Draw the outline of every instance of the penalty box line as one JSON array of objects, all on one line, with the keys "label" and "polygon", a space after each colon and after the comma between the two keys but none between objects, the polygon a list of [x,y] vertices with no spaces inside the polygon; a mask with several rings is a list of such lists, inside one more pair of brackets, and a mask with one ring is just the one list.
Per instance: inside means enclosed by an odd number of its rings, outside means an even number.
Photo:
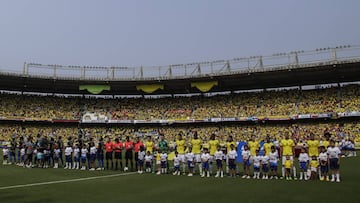
[{"label": "penalty box line", "polygon": [[83,178],[73,179],[54,181],[44,182],[27,184],[17,185],[10,186],[0,187],[0,191],[1,190],[11,189],[28,187],[37,186],[46,185],[64,183],[75,182],[82,181],[98,179],[114,177],[121,176],[125,176],[135,174],[138,172],[130,172],[128,173],[115,174],[111,175],[98,176]]}]

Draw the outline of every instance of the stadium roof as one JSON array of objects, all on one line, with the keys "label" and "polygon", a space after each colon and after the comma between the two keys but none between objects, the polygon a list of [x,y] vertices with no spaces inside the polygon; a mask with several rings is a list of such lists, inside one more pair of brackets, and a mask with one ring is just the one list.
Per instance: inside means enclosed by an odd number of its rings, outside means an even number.
[{"label": "stadium roof", "polygon": [[[259,89],[334,83],[353,82],[358,82],[360,77],[360,56],[358,53],[350,55],[342,55],[341,51],[360,51],[359,47],[345,47],[345,49],[337,49],[329,48],[324,50],[322,49],[310,52],[301,52],[282,53],[266,57],[259,56],[246,58],[240,58],[236,59],[166,66],[167,71],[165,75],[161,75],[161,67],[145,70],[159,70],[158,75],[152,76],[144,74],[145,68],[133,69],[132,77],[125,76],[121,77],[115,76],[115,70],[122,70],[127,68],[78,67],[53,65],[27,64],[24,68],[24,72],[20,74],[16,73],[0,72],[0,90],[31,92],[70,94],[87,94],[87,90],[79,90],[80,85],[109,85],[111,90],[102,92],[101,94],[113,95],[137,95],[148,94],[136,89],[138,85],[148,85],[161,84],[164,88],[151,94],[177,94],[200,93],[199,89],[192,87],[191,83],[202,82],[216,81],[217,85],[212,88],[210,92],[216,92]],[[68,70],[77,72],[81,75],[63,76],[61,71]],[[35,67],[45,68],[51,72],[41,75]],[[85,71],[91,72],[93,69],[97,75],[85,78]],[[330,57],[324,58],[320,58],[324,54],[330,55]],[[193,70],[191,74],[186,74],[188,70]],[[311,55],[311,59],[305,58]],[[137,70],[139,74],[135,74],[135,70]],[[242,63],[248,64],[243,67]],[[29,67],[34,69],[29,71]],[[105,73],[105,77],[100,75]],[[179,73],[184,70],[185,73]]]},{"label": "stadium roof", "polygon": [[[205,81],[214,80],[218,81],[218,86],[213,87],[212,92],[223,91],[230,91],[256,89],[283,87],[320,84],[350,82],[359,81],[360,77],[360,62],[348,63],[333,65],[329,65],[292,69],[282,69],[264,72],[246,73],[218,76],[204,77],[188,79],[158,80],[153,82],[164,84],[164,90],[155,91],[156,94],[176,94],[199,93],[199,90],[190,86],[191,82]],[[86,91],[79,91],[79,85],[88,84],[105,84],[110,85],[111,91],[105,91],[101,94],[120,95],[134,95],[145,94],[136,90],[136,86],[140,84],[149,84],[148,82],[130,81],[103,81],[78,80],[48,79],[32,77],[27,77],[12,75],[0,74],[0,85],[2,90],[52,93],[75,94],[86,94]]]}]

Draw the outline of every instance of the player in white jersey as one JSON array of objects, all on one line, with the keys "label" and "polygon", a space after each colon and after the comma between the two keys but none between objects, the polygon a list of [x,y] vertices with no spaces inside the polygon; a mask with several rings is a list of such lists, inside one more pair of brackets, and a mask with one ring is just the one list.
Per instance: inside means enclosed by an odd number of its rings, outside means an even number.
[{"label": "player in white jersey", "polygon": [[216,162],[217,168],[217,172],[215,176],[216,178],[220,176],[223,177],[223,165],[224,155],[223,150],[222,152],[220,145],[219,147],[218,145],[217,150],[214,155],[214,158]]},{"label": "player in white jersey", "polygon": [[230,177],[235,177],[236,173],[236,159],[238,155],[236,149],[235,151],[235,147],[232,143],[230,146],[231,147],[231,151],[230,152],[229,151],[227,156],[228,156],[229,167],[229,171]]},{"label": "player in white jersey", "polygon": [[7,164],[9,154],[9,150],[7,146],[5,146],[2,151],[3,151],[3,165],[7,165],[8,163]]},{"label": "player in white jersey", "polygon": [[84,144],[82,149],[81,150],[81,170],[86,170],[86,160],[88,151],[85,144]]},{"label": "player in white jersey", "polygon": [[259,179],[260,177],[260,172],[261,160],[261,156],[259,154],[259,150],[256,150],[256,156],[252,157],[253,159],[253,165],[254,171],[253,178],[256,179],[254,178]]},{"label": "player in white jersey", "polygon": [[345,157],[346,151],[346,144],[345,143],[346,141],[344,137],[341,141],[339,141],[337,145],[342,152],[343,157]]},{"label": "player in white jersey", "polygon": [[73,168],[71,169],[76,169],[78,170],[80,166],[80,151],[79,146],[80,145],[76,144],[74,149],[73,158],[74,156],[74,161]]},{"label": "player in white jersey", "polygon": [[73,150],[71,146],[70,147],[70,143],[68,143],[66,148],[65,149],[65,156],[66,160],[65,158],[66,161],[64,169],[71,169],[72,165],[72,154]]},{"label": "player in white jersey", "polygon": [[144,146],[140,146],[140,151],[138,153],[138,164],[137,162],[138,169],[137,169],[139,174],[142,174],[143,172],[143,168],[145,157],[145,153],[144,148],[145,150]]},{"label": "player in white jersey", "polygon": [[352,156],[356,156],[355,150],[355,146],[353,141],[352,140],[348,138],[345,142],[345,148],[347,152],[347,154],[344,154],[350,157]]},{"label": "player in white jersey", "polygon": [[250,155],[250,151],[247,145],[244,145],[244,147],[242,151],[242,156],[243,164],[244,176],[243,174],[242,178],[246,178],[249,179],[250,177],[250,164],[251,166],[250,160],[251,156]]},{"label": "player in white jersey", "polygon": [[203,168],[201,177],[205,177],[205,173],[207,177],[210,177],[209,164],[209,160],[210,162],[211,157],[209,153],[207,148],[204,148],[204,150],[202,154],[201,153],[202,167]]},{"label": "player in white jersey", "polygon": [[265,154],[261,156],[262,174],[263,173],[262,179],[268,179],[269,165],[269,163],[270,159],[268,155]]},{"label": "player in white jersey", "polygon": [[61,151],[56,144],[54,147],[53,155],[54,163],[54,168],[58,168],[59,164],[59,159],[61,152]]},{"label": "player in white jersey", "polygon": [[43,168],[48,168],[49,166],[50,151],[51,150],[46,149],[45,148],[43,152],[44,156]]},{"label": "player in white jersey", "polygon": [[340,182],[340,173],[339,169],[340,165],[340,160],[341,152],[339,148],[337,147],[335,147],[335,141],[333,140],[330,141],[330,146],[328,147],[327,152],[329,158],[330,168],[332,173],[332,177],[331,181],[333,182],[335,181]]},{"label": "player in white jersey", "polygon": [[175,155],[173,159],[174,171],[173,175],[180,175],[180,168],[181,156],[180,158],[177,151],[175,151]]},{"label": "player in white jersey", "polygon": [[159,173],[157,173],[157,175],[162,174],[166,174],[167,172],[167,158],[168,156],[166,152],[164,150],[160,155],[160,160],[161,164],[160,162],[161,172]]},{"label": "player in white jersey", "polygon": [[301,148],[301,153],[299,155],[299,159],[298,157],[300,172],[300,178],[298,179],[302,180],[304,177],[304,180],[308,180],[308,168],[310,159],[307,153],[306,152],[305,148],[303,148],[305,147]]},{"label": "player in white jersey", "polygon": [[195,156],[193,152],[192,151],[192,147],[190,147],[189,146],[188,151],[185,155],[185,158],[187,162],[188,166],[189,172],[188,176],[193,176],[193,173],[195,165]]},{"label": "player in white jersey", "polygon": [[37,163],[37,157],[38,151],[36,147],[33,152],[33,155],[36,155],[32,158],[34,158],[33,163],[31,167],[35,167],[35,166]]},{"label": "player in white jersey", "polygon": [[328,181],[329,181],[328,172],[328,155],[324,146],[321,146],[320,148],[320,152],[318,157],[320,168],[319,179],[322,181],[326,179]]},{"label": "player in white jersey", "polygon": [[343,139],[342,143],[341,146],[342,144],[343,155],[346,156],[351,156],[351,152],[352,144],[349,138],[345,138],[347,139]]},{"label": "player in white jersey", "polygon": [[355,142],[354,140],[351,140],[351,156],[356,156]]},{"label": "player in white jersey", "polygon": [[95,164],[97,149],[95,146],[95,145],[92,141],[90,144],[90,164],[91,168],[88,170],[94,171],[95,169]]},{"label": "player in white jersey", "polygon": [[275,146],[272,146],[271,149],[271,151],[269,155],[269,159],[270,165],[271,175],[270,179],[274,179],[272,178],[278,179],[277,172],[279,158],[279,154],[278,151],[277,151]]},{"label": "player in white jersey", "polygon": [[146,153],[145,160],[145,169],[147,173],[151,173],[152,166],[153,164],[152,165],[153,161],[153,157],[149,151]]},{"label": "player in white jersey", "polygon": [[20,162],[19,166],[24,166],[25,156],[25,149],[22,145],[22,147],[20,151]]}]

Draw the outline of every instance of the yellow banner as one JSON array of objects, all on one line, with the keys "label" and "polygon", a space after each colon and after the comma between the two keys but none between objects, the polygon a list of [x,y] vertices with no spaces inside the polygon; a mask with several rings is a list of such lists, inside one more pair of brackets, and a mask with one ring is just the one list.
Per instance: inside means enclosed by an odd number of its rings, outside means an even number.
[{"label": "yellow banner", "polygon": [[109,91],[110,90],[110,86],[108,85],[80,85],[79,88],[79,90],[86,90],[92,94],[99,94],[103,91],[105,90]]},{"label": "yellow banner", "polygon": [[162,84],[153,84],[149,85],[137,85],[136,88],[138,91],[140,90],[147,93],[152,93],[159,89],[163,90],[164,89],[164,85]]},{"label": "yellow banner", "polygon": [[207,92],[213,88],[213,87],[218,85],[218,81],[211,81],[207,82],[195,82],[191,83],[191,87],[195,87],[201,91],[202,92]]}]

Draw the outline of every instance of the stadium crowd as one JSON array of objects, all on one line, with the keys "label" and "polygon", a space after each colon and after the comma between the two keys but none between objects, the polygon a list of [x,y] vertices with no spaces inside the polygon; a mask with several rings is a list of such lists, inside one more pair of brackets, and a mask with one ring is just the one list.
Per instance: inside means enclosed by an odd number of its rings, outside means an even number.
[{"label": "stadium crowd", "polygon": [[23,118],[37,120],[59,119],[72,120],[78,120],[80,115],[79,108],[79,103],[78,98],[50,97],[52,96],[27,95],[9,94],[0,94],[1,101],[0,106],[0,117],[9,118]]},{"label": "stadium crowd", "polygon": [[39,120],[55,119],[72,120],[77,120],[81,119],[81,115],[88,112],[106,116],[110,119],[119,120],[133,120],[174,119],[178,120],[189,119],[204,119],[218,117],[249,117],[253,116],[264,117],[276,117],[315,113],[337,113],[359,111],[360,107],[360,90],[359,85],[349,85],[341,87],[335,87],[312,90],[286,90],[251,92],[246,92],[223,95],[219,95],[208,97],[203,96],[181,97],[171,97],[151,99],[152,98],[118,98],[114,99],[108,98],[90,98],[47,96],[23,95],[1,94],[0,117],[13,118],[21,118]]},{"label": "stadium crowd", "polygon": [[[276,164],[284,157],[280,163],[283,163],[282,177],[290,178],[285,169],[286,156],[292,159],[291,166],[295,164],[292,157],[302,157],[302,153],[308,154],[306,159],[307,165],[302,167],[300,177],[307,179],[311,177],[310,164],[313,156],[321,164],[318,158],[321,151],[327,150],[331,139],[335,148],[341,149],[337,155],[350,156],[355,155],[354,144],[359,139],[360,131],[360,125],[356,122],[341,124],[334,123],[318,124],[294,124],[289,126],[279,125],[275,126],[263,125],[243,126],[195,127],[175,127],[165,126],[157,128],[136,128],[131,127],[115,128],[96,127],[80,129],[73,127],[51,127],[35,126],[1,125],[1,135],[9,138],[10,142],[3,150],[4,164],[13,163],[25,167],[41,167],[45,168],[52,167],[56,168],[60,167],[76,169],[105,170],[104,157],[107,169],[128,170],[128,169],[148,172],[167,173],[169,169],[169,159],[175,165],[174,174],[180,174],[179,162],[183,165],[183,173],[185,173],[185,163],[191,176],[196,172],[195,165],[199,167],[199,171],[202,176],[210,176],[216,170],[212,168],[216,151],[221,151],[223,156],[218,164],[218,169],[216,177],[223,177],[222,162],[226,167],[226,172],[231,176],[240,172],[237,163],[229,162],[229,152],[234,151],[231,157],[242,156],[244,165],[243,178],[250,178],[250,165],[254,167],[254,178],[259,178],[258,167],[265,153],[269,155],[271,146],[281,155],[277,158]],[[202,159],[194,156],[209,153],[208,161],[210,165],[203,168]],[[287,139],[291,140],[291,150],[287,150],[288,154],[281,154],[284,150],[285,145]],[[244,155],[245,145],[249,147],[249,163],[244,162]],[[268,177],[270,167],[265,167],[262,172],[264,180]],[[312,171],[320,174],[319,178],[324,179],[320,172],[320,164]],[[194,161],[188,164],[185,154],[193,153],[189,159]],[[296,167],[291,167],[291,171],[296,175]],[[310,149],[315,141],[315,151]],[[271,176],[277,177],[277,173],[273,172]],[[241,152],[237,151],[239,147],[243,148]],[[259,145],[267,142],[269,145]],[[203,169],[208,171],[207,175],[203,171]],[[125,155],[125,164],[122,162]],[[324,168],[322,173],[327,173]],[[145,163],[146,157],[149,163]],[[269,164],[269,160],[264,162]],[[258,154],[262,151],[262,155]]]},{"label": "stadium crowd", "polygon": [[[351,122],[339,123],[334,121],[325,123],[300,123],[288,125],[282,124],[225,125],[201,126],[186,125],[186,127],[172,126],[150,127],[122,125],[122,127],[83,127],[68,125],[64,126],[54,125],[0,124],[0,140],[6,143],[3,149],[3,164],[14,163],[23,167],[55,168],[101,170],[107,169],[124,170],[155,172],[160,174],[169,172],[170,165],[174,166],[172,171],[175,176],[187,170],[189,177],[198,172],[204,177],[216,172],[215,177],[223,177],[223,163],[226,168],[225,172],[231,177],[240,172],[238,162],[243,164],[242,178],[249,178],[251,170],[254,178],[259,178],[261,172],[264,179],[277,177],[277,164],[281,163],[281,177],[289,179],[297,177],[294,157],[298,157],[301,179],[317,178],[331,180],[327,176],[329,166],[333,171],[332,181],[340,181],[338,168],[340,156],[353,156],[356,143],[360,142],[360,122]],[[109,118],[122,120],[181,119],[202,119],[218,117],[238,117],[261,116],[274,117],[316,113],[334,113],[360,111],[360,94],[358,85],[311,90],[289,90],[235,93],[227,95],[159,98],[154,99],[144,98],[124,98],[112,99],[27,95],[1,94],[0,119],[20,119],[43,120],[54,119],[79,121],[84,111],[104,115]],[[217,169],[212,168],[216,165]]]},{"label": "stadium crowd", "polygon": [[146,99],[147,98],[114,99],[92,100],[92,102],[87,102],[83,111],[98,113],[106,115],[111,119],[128,120],[177,119],[175,120],[192,119],[201,119],[223,117],[249,117],[253,116],[264,117],[276,117],[316,113],[335,113],[356,111],[359,110],[359,103],[360,95],[358,85],[351,85],[340,88],[329,88],[299,91],[300,90],[285,90],[253,92],[245,92],[228,95],[218,95],[209,97],[197,96],[190,97]]}]

